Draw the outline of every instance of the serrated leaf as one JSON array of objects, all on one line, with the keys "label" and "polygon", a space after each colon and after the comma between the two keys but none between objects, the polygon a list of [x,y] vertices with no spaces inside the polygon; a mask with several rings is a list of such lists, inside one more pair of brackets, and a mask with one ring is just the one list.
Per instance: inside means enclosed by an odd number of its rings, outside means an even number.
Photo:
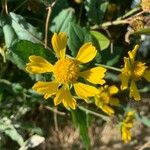
[{"label": "serrated leaf", "polygon": [[85,28],[81,28],[79,25],[72,23],[71,23],[69,28],[69,32],[68,37],[69,35],[68,43],[69,49],[70,49],[73,56],[75,56],[82,45],[86,42],[92,42],[92,38],[90,34]]},{"label": "serrated leaf", "polygon": [[16,43],[15,43],[11,49],[10,54],[8,55],[10,60],[17,65],[20,69],[24,69],[26,64],[29,60],[29,56],[32,55],[42,56],[44,58],[50,61],[50,62],[54,62],[55,58],[54,54],[50,51],[44,48],[44,46],[40,44],[29,42],[31,41],[27,41],[23,40],[24,41],[20,41]]},{"label": "serrated leaf", "polygon": [[94,25],[95,24],[100,24],[102,21],[105,13],[107,9],[107,7],[109,3],[107,1],[103,0],[99,1],[101,0],[97,1],[99,0],[86,0],[85,3],[86,14],[89,22]]},{"label": "serrated leaf", "polygon": [[41,32],[38,32],[37,29],[38,28],[36,28],[30,24],[26,22],[26,20],[20,15],[18,15],[14,13],[10,12],[11,24],[11,25],[13,28],[15,32],[18,37],[18,39],[22,40],[26,40],[34,42],[39,43],[39,42],[42,38],[42,36]]},{"label": "serrated leaf", "polygon": [[20,15],[18,15],[14,13],[10,12],[8,16],[3,18],[3,19],[0,20],[2,22],[1,24],[3,31],[5,43],[6,47],[9,48],[18,40],[26,40],[31,41],[37,43],[41,43],[42,35],[42,33],[38,31],[36,27],[32,26],[30,23],[26,22],[26,20]]},{"label": "serrated leaf", "polygon": [[80,135],[87,150],[89,149],[90,145],[90,141],[88,133],[87,121],[86,116],[87,118],[87,114],[86,114],[82,111],[78,109],[76,110],[73,111],[73,109],[71,112],[73,120],[74,123],[77,128],[79,128],[80,134]]},{"label": "serrated leaf", "polygon": [[69,29],[69,25],[71,22],[75,22],[75,13],[74,9],[70,8],[66,9],[65,9],[60,12],[51,22],[50,30],[53,32],[67,32],[67,34]]},{"label": "serrated leaf", "polygon": [[110,40],[104,35],[101,33],[97,31],[92,31],[90,32],[93,37],[97,42],[99,44],[100,50],[104,50],[104,49],[108,48],[109,44],[110,44]]}]

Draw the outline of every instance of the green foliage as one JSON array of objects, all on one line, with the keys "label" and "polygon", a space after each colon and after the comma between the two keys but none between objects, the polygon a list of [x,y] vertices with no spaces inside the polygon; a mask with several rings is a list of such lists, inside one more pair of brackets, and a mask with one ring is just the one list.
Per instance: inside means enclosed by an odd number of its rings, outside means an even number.
[{"label": "green foliage", "polygon": [[3,118],[1,118],[0,123],[0,132],[3,133],[4,133],[8,136],[13,140],[17,142],[20,146],[23,145],[24,141],[22,137],[17,131],[9,118],[5,117]]},{"label": "green foliage", "polygon": [[86,42],[92,42],[92,38],[88,30],[84,28],[82,28],[78,25],[73,23],[71,23],[69,27],[69,31],[68,36],[69,36],[68,43],[69,49],[70,49],[73,56],[75,56],[82,45]]},{"label": "green foliage", "polygon": [[67,34],[69,29],[69,25],[71,22],[75,22],[75,13],[73,9],[71,8],[67,8],[69,9],[65,9],[60,12],[52,21],[50,28],[51,31],[54,32],[67,32]]},{"label": "green foliage", "polygon": [[34,27],[30,24],[26,22],[24,18],[20,15],[16,15],[16,14],[11,12],[8,17],[4,20],[3,31],[5,39],[5,41],[7,48],[9,48],[16,42],[14,41],[21,40],[26,40],[36,43],[34,42],[39,43],[42,37],[42,34],[39,32],[38,32],[37,28]]},{"label": "green foliage", "polygon": [[87,13],[86,14],[90,23],[93,25],[96,24],[100,24],[102,21],[104,17],[104,15],[106,11],[107,7],[109,3],[107,1],[103,0],[99,1],[95,0],[86,0],[85,4],[85,8]]},{"label": "green foliage", "polygon": [[[95,149],[91,146],[88,128],[97,116],[96,120],[98,123],[98,127],[102,128],[104,121],[110,120],[109,116],[104,115],[94,104],[94,98],[91,98],[87,101],[88,109],[84,109],[85,107],[84,102],[80,102],[79,97],[77,97],[77,109],[69,111],[58,105],[58,109],[53,109],[53,102],[48,100],[44,102],[41,95],[32,90],[32,86],[35,84],[34,80],[41,81],[49,81],[52,77],[48,74],[44,74],[28,75],[25,69],[26,65],[29,61],[29,56],[34,55],[41,56],[53,64],[56,64],[56,57],[53,50],[51,48],[51,38],[53,33],[66,32],[68,37],[67,46],[67,52],[71,53],[71,56],[76,56],[81,46],[87,42],[91,42],[97,49],[96,59],[93,59],[92,62],[85,65],[86,69],[90,69],[91,66],[102,66],[108,69],[105,77],[106,83],[104,84],[120,86],[120,78],[118,77],[124,62],[124,57],[127,57],[128,51],[132,49],[134,44],[140,44],[145,45],[144,50],[140,48],[140,53],[147,50],[147,54],[144,59],[142,55],[138,55],[136,59],[140,59],[149,66],[149,47],[148,42],[142,41],[141,35],[150,35],[150,29],[147,19],[149,15],[149,12],[143,13],[140,7],[132,8],[134,4],[129,0],[125,2],[117,0],[112,1],[106,0],[85,0],[78,3],[74,0],[57,0],[53,7],[51,5],[55,0],[2,0],[0,4],[1,11],[0,22],[0,56],[0,80],[0,136],[0,149],[24,150],[36,147],[44,141],[46,137],[50,136],[49,131],[53,130],[53,117],[56,124],[61,125],[67,122],[65,119],[70,119],[68,114],[71,113],[73,122],[78,129],[85,148],[88,149]],[[122,119],[125,111],[129,104],[128,90],[122,92],[119,88],[119,93],[116,95],[120,100],[121,105],[118,107],[114,107],[115,112],[115,116],[118,120],[118,124]],[[129,28],[132,17],[140,15],[140,11],[143,16],[145,25],[143,29],[135,32]],[[143,116],[136,114],[136,119],[148,127],[150,127],[149,115]],[[140,83],[136,87],[141,88],[140,92],[148,94],[150,87],[144,80],[144,84],[140,79]],[[61,121],[57,120],[56,114],[67,114]],[[148,115],[149,109],[150,108],[145,109],[141,107],[141,111]],[[48,45],[45,45],[45,40],[47,34]],[[102,85],[95,85],[95,89],[104,86]],[[55,115],[53,116],[53,113],[49,113],[49,110],[55,111]],[[126,38],[131,43],[125,43]],[[79,81],[84,80],[79,77]],[[73,88],[70,93],[74,93]],[[51,109],[47,109],[46,104]],[[84,66],[81,65],[81,66],[84,71]],[[46,20],[50,20],[47,24]],[[48,25],[48,29],[44,28]],[[59,112],[59,108],[63,112]],[[113,67],[118,65],[118,68]],[[129,38],[131,34],[132,39]]]},{"label": "green foliage", "polygon": [[104,50],[104,49],[108,48],[108,47],[110,43],[109,39],[101,33],[96,31],[92,31],[89,33],[91,33],[94,39],[95,39],[100,50]]},{"label": "green foliage", "polygon": [[71,111],[73,121],[77,129],[78,128],[79,128],[80,134],[84,144],[87,150],[90,148],[90,141],[88,133],[88,126],[86,126],[90,123],[87,122],[88,114],[87,114],[82,111],[78,109],[74,111]]},{"label": "green foliage", "polygon": [[26,64],[29,60],[29,56],[31,55],[35,55],[44,57],[46,59],[52,61],[50,62],[54,62],[55,58],[54,53],[53,55],[52,51],[45,49],[43,45],[39,44],[36,44],[29,41],[25,41],[23,40],[18,42],[12,46],[9,54],[9,59],[14,63],[21,69],[25,69],[25,66]]}]

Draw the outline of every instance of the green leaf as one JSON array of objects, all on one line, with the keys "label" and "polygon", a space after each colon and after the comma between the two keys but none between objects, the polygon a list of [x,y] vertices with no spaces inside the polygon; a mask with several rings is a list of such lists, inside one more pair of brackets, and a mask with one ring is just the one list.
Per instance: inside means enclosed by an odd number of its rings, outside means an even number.
[{"label": "green leaf", "polygon": [[28,41],[22,40],[24,41],[20,41],[14,44],[12,48],[9,50],[11,50],[8,56],[11,61],[17,65],[20,69],[24,69],[26,64],[29,60],[29,56],[32,55],[42,56],[44,58],[50,61],[50,62],[54,62],[55,58],[54,54],[49,50],[45,49],[43,45],[39,44],[36,43],[36,44],[29,41]]},{"label": "green leaf", "polygon": [[70,8],[66,9],[65,9],[60,12],[51,22],[50,31],[55,32],[68,32],[69,28],[70,21],[71,22],[75,22],[75,13],[74,9]]},{"label": "green leaf", "polygon": [[38,32],[37,28],[36,28],[30,24],[26,22],[26,20],[20,15],[18,15],[14,13],[10,12],[8,16],[9,17],[6,17],[0,20],[1,21],[3,22],[1,26],[2,26],[4,35],[5,43],[7,48],[9,48],[18,40],[26,40],[31,41],[37,43],[41,43],[42,36],[41,32]]},{"label": "green leaf", "polygon": [[87,42],[92,42],[92,38],[90,34],[85,28],[81,28],[79,25],[72,23],[71,22],[69,29],[69,33],[68,37],[69,35],[68,43],[69,49],[70,49],[73,56],[75,56],[82,45]]},{"label": "green leaf", "polygon": [[72,110],[71,112],[73,121],[76,127],[79,128],[80,134],[80,135],[87,150],[89,149],[90,145],[90,141],[88,133],[87,120],[88,120],[87,118],[87,114],[86,114],[82,111],[78,109],[76,110]]},{"label": "green leaf", "polygon": [[140,116],[140,115],[136,113],[136,118],[140,121],[145,125],[149,127],[150,127],[150,119],[146,117],[142,116]]},{"label": "green leaf", "polygon": [[104,50],[104,49],[108,48],[109,44],[110,44],[110,40],[105,36],[101,33],[97,31],[92,31],[90,32],[91,34],[98,44],[100,48],[100,50]]},{"label": "green leaf", "polygon": [[107,1],[103,0],[86,0],[85,3],[85,8],[87,13],[86,14],[88,18],[88,20],[91,24],[95,25],[96,24],[100,24],[103,20],[104,15],[107,9],[107,7],[109,3]]},{"label": "green leaf", "polygon": [[17,131],[14,127],[14,126],[9,118],[5,117],[3,118],[1,118],[0,123],[0,132],[4,133],[8,136],[13,140],[16,141],[21,147],[23,145],[24,141],[22,137]]},{"label": "green leaf", "polygon": [[121,54],[123,50],[121,47],[114,47],[113,52],[112,50],[112,53],[110,49],[107,49],[104,51],[99,52],[99,56],[98,54],[96,58],[97,63],[101,63],[105,64],[109,66],[113,66],[114,64],[118,63],[119,60],[121,56]]},{"label": "green leaf", "polygon": [[14,13],[10,12],[11,25],[13,28],[15,32],[18,37],[18,39],[22,40],[26,40],[39,43],[42,38],[42,36],[41,32],[38,32],[37,28],[36,28],[30,24],[26,22],[26,20],[20,15],[18,15]]},{"label": "green leaf", "polygon": [[17,40],[17,36],[12,26],[8,24],[6,24],[3,26],[3,30],[5,42],[6,47],[9,48],[15,41],[16,38]]}]

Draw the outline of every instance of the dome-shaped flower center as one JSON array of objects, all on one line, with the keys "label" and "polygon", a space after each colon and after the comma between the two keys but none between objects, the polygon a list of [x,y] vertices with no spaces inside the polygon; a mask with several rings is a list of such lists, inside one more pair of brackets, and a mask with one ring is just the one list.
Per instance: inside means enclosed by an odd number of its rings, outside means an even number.
[{"label": "dome-shaped flower center", "polygon": [[141,62],[135,61],[133,68],[132,72],[131,70],[131,75],[134,80],[138,80],[143,76],[145,71],[147,67],[147,66],[144,65],[146,64]]},{"label": "dome-shaped flower center", "polygon": [[72,83],[76,81],[78,77],[79,69],[79,67],[75,61],[71,59],[67,58],[63,59],[58,60],[54,66],[54,73],[56,80],[60,83]]}]

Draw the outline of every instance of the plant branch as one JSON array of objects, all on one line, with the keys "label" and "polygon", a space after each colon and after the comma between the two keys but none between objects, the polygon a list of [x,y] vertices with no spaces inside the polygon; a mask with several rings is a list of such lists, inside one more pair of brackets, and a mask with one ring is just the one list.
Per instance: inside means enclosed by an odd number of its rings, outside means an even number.
[{"label": "plant branch", "polygon": [[53,3],[49,5],[47,9],[48,9],[46,20],[45,25],[45,37],[44,42],[45,44],[44,43],[46,49],[47,47],[48,35],[48,31],[49,21],[52,10],[53,6],[55,5],[56,1],[53,2]]},{"label": "plant branch", "polygon": [[109,117],[98,113],[91,110],[87,109],[82,106],[78,105],[78,108],[83,111],[87,113],[87,114],[91,114],[95,116],[99,117],[106,121],[109,121],[111,119]]},{"label": "plant branch", "polygon": [[53,108],[49,106],[44,106],[44,108],[58,114],[64,116],[66,115],[66,113],[59,111],[58,110]]},{"label": "plant branch", "polygon": [[121,69],[114,67],[102,64],[95,64],[96,66],[100,66],[106,68],[106,69],[110,69],[116,71],[121,72]]}]

